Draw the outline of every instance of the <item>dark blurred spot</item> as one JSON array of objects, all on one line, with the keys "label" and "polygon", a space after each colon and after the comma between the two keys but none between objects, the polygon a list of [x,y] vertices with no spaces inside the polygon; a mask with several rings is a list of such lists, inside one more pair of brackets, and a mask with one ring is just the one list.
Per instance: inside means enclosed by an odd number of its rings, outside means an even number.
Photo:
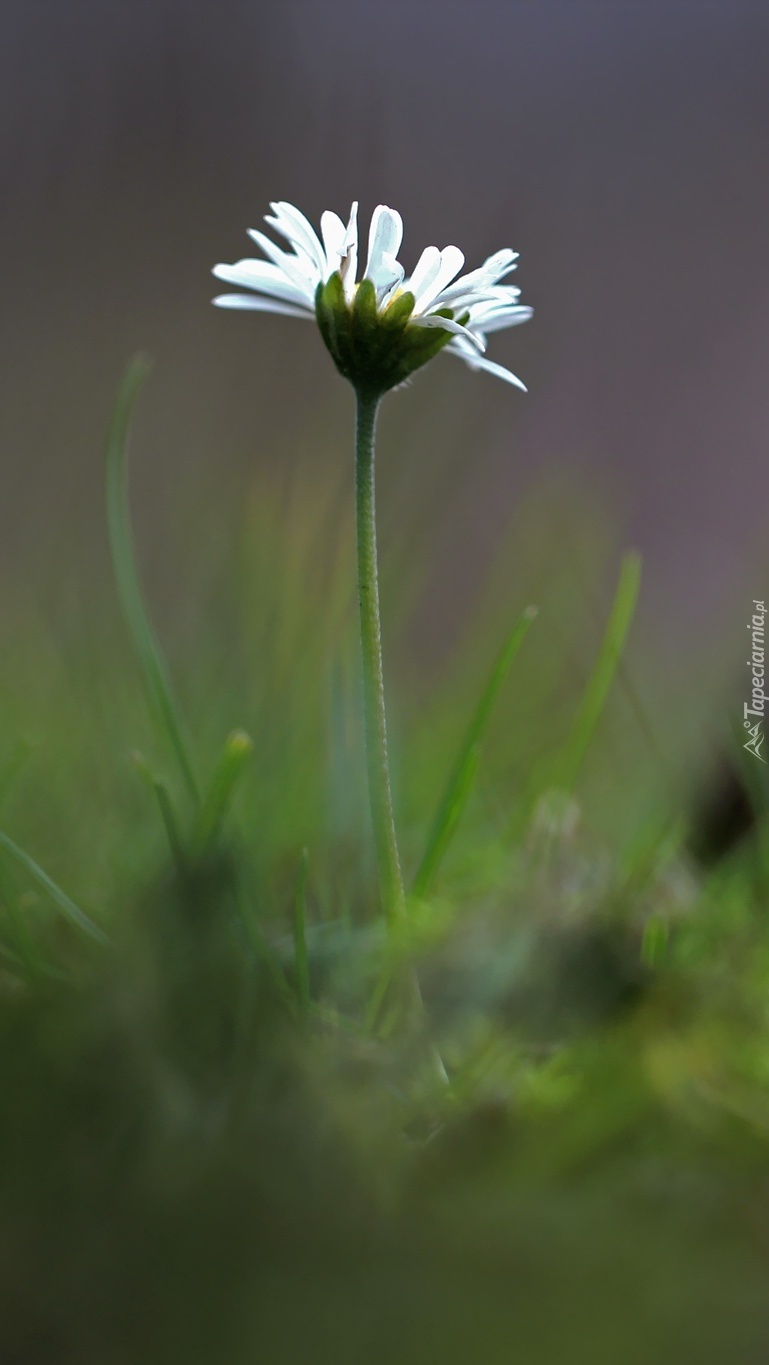
[{"label": "dark blurred spot", "polygon": [[755,827],[757,819],[756,809],[744,777],[730,760],[722,760],[719,771],[704,787],[695,800],[691,831],[688,840],[688,848],[695,859],[705,867],[714,866],[741,844]]}]

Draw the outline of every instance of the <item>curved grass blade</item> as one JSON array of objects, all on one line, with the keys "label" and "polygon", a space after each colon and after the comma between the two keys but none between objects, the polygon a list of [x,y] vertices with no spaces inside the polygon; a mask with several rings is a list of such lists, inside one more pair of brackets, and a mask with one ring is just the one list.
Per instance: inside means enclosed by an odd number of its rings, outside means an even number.
[{"label": "curved grass blade", "polygon": [[172,798],[165,780],[154,772],[144,756],[137,751],[132,756],[135,769],[155,798],[166,835],[174,864],[180,877],[184,879],[190,870],[179,825]]},{"label": "curved grass blade", "polygon": [[235,790],[254,747],[250,736],[240,729],[229,735],[225,743],[198,818],[193,842],[196,850],[201,853],[215,844],[233,797]]},{"label": "curved grass blade", "polygon": [[24,969],[34,976],[42,974],[43,969],[42,957],[30,929],[28,917],[18,905],[14,887],[8,875],[4,860],[0,859],[0,898],[5,912],[6,950],[13,954]]},{"label": "curved grass blade", "polygon": [[556,786],[566,791],[572,791],[578,777],[592,738],[604,708],[611,686],[618,668],[634,614],[640,585],[641,563],[640,556],[634,552],[627,555],[623,560],[617,589],[604,636],[594,669],[589,679],[560,765]]},{"label": "curved grass blade", "polygon": [[30,856],[5,834],[0,831],[0,848],[12,859],[25,869],[34,881],[46,892],[65,918],[77,928],[99,943],[106,945],[109,941],[107,936],[99,926],[67,896],[39,865]]},{"label": "curved grass blade", "polygon": [[197,807],[200,803],[199,791],[188,749],[181,720],[163,658],[152,628],[144,601],[134,558],[127,475],[127,441],[132,413],[140,389],[150,369],[149,361],[138,355],[131,361],[121,383],[111,421],[107,440],[106,471],[107,514],[110,546],[118,593],[128,629],[141,664],[150,701],[173,752],[189,795]]},{"label": "curved grass blade", "polygon": [[537,614],[537,608],[529,606],[523,613],[510,633],[496,659],[459,751],[429,836],[427,847],[413,884],[412,895],[421,899],[427,895],[438,867],[448,848],[473,786],[478,763],[481,742],[489,721],[494,704],[510,669]]}]

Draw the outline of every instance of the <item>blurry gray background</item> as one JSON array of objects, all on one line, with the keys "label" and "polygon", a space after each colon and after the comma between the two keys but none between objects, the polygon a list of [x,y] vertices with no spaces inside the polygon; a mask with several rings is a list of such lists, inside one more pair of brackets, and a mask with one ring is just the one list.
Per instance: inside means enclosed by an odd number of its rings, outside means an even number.
[{"label": "blurry gray background", "polygon": [[360,198],[363,221],[380,200],[403,212],[407,268],[427,242],[460,244],[471,267],[503,244],[521,251],[518,281],[535,321],[494,339],[490,354],[526,379],[528,397],[441,356],[409,391],[390,399],[380,450],[383,516],[406,503],[416,474],[457,495],[446,504],[442,550],[450,592],[434,596],[431,617],[439,630],[517,504],[539,480],[592,483],[617,528],[617,544],[636,544],[645,557],[644,621],[662,653],[716,651],[719,631],[744,628],[744,599],[760,595],[769,510],[767,253],[769,240],[769,8],[765,3],[587,0],[385,0],[211,0],[1,0],[0,13],[2,356],[0,543],[6,571],[18,574],[64,543],[86,577],[107,574],[102,512],[102,445],[115,385],[131,352],[145,348],[157,363],[138,421],[134,486],[145,564],[162,578],[168,526],[180,501],[220,485],[223,501],[245,488],[253,468],[317,456],[331,466],[349,460],[351,401],[311,326],[278,318],[226,314],[210,308],[212,263],[250,254],[246,227],[258,226],[271,198],[288,198],[312,217]]}]

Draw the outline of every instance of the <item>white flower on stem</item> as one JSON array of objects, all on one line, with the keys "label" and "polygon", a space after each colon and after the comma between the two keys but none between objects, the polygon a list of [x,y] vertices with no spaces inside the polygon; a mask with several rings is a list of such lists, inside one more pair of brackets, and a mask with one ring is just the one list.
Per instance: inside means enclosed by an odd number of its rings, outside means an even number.
[{"label": "white flower on stem", "polygon": [[464,360],[473,369],[483,369],[523,389],[523,383],[506,368],[485,358],[487,334],[527,321],[533,310],[519,304],[520,289],[502,282],[516,267],[517,253],[506,248],[491,255],[482,266],[461,276],[465,256],[456,246],[426,247],[409,277],[397,257],[404,237],[401,216],[382,204],[375,209],[369,229],[367,262],[361,280],[357,280],[358,252],[357,203],[353,204],[347,225],[330,210],[322,215],[320,237],[299,209],[286,202],[276,202],[265,221],[287,242],[289,250],[279,247],[265,232],[249,230],[266,259],[244,259],[233,265],[219,264],[212,271],[218,278],[251,292],[219,295],[213,302],[219,306],[272,312],[294,317],[316,319],[339,370],[357,387],[382,393],[400,383],[441,349]]}]

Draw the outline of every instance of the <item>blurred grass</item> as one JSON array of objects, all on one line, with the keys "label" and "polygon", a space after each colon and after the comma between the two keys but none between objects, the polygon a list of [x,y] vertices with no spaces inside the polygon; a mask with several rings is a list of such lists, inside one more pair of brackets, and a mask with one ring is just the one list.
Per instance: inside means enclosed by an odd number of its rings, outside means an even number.
[{"label": "blurred grass", "polygon": [[[175,694],[187,764],[146,705],[141,669],[120,621],[116,594],[80,589],[54,628],[38,615],[33,582],[4,595],[5,664],[0,677],[0,849],[0,1291],[7,1362],[276,1361],[507,1363],[759,1362],[769,1341],[765,1286],[769,1126],[766,786],[752,788],[757,828],[706,870],[686,853],[691,811],[665,778],[616,667],[636,595],[635,565],[627,560],[612,610],[619,560],[610,538],[570,504],[581,567],[551,549],[535,497],[519,516],[458,648],[426,690],[409,665],[416,591],[408,563],[385,574],[384,607],[398,818],[409,880],[418,879],[410,948],[420,973],[427,1018],[385,1039],[364,1021],[387,954],[376,905],[363,776],[349,490],[303,468],[299,477],[256,481],[243,503],[190,519],[179,610],[164,613],[165,660],[149,658],[149,673]],[[68,906],[94,920],[111,941],[100,947],[60,912]],[[533,600],[540,610],[509,673],[520,636],[509,629]],[[437,1045],[450,1079],[441,1086],[427,1060]],[[188,766],[201,787],[201,808],[187,801]]]}]

